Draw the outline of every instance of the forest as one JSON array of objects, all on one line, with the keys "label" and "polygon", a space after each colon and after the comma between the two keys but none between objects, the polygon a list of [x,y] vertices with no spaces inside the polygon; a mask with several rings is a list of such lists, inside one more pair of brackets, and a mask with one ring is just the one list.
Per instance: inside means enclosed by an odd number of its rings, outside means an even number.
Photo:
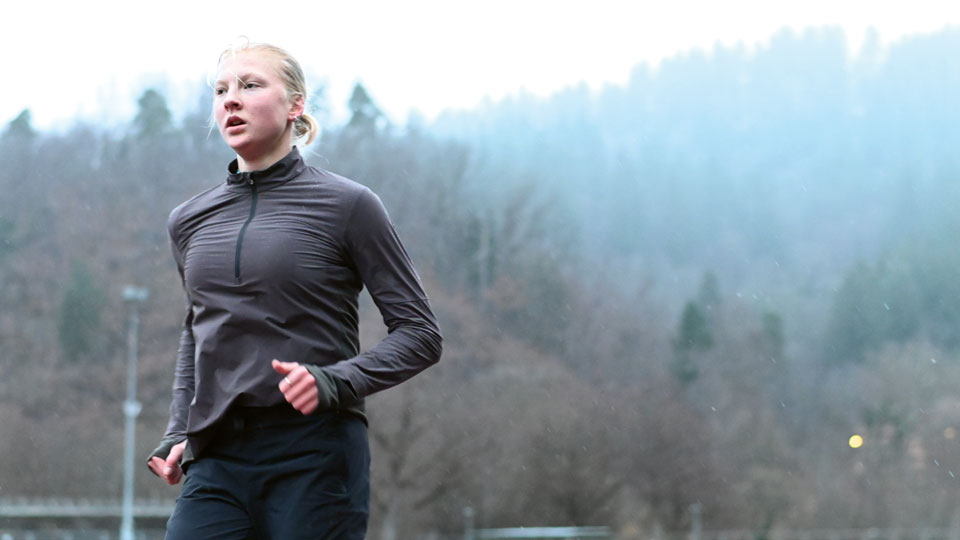
[{"label": "forest", "polygon": [[[478,527],[607,525],[621,538],[686,537],[694,504],[700,504],[706,530],[752,530],[758,539],[787,528],[960,527],[960,249],[960,30],[950,28],[884,45],[873,34],[854,56],[840,28],[783,29],[764,44],[688,51],[655,65],[635,65],[626,85],[570,87],[545,98],[524,93],[400,125],[388,120],[361,84],[351,94],[348,122],[326,125],[317,143],[303,149],[308,162],[366,184],[382,198],[424,282],[445,337],[442,361],[407,383],[368,399],[373,454],[371,538],[390,540],[460,533],[468,506]],[[166,426],[184,295],[168,246],[166,219],[175,205],[224,179],[232,153],[209,127],[210,89],[198,88],[195,110],[175,116],[159,89],[145,89],[128,124],[113,129],[79,121],[58,131],[39,131],[27,109],[0,129],[0,497],[121,497],[127,314],[122,287],[137,284],[151,293],[141,310],[137,452],[145,460]],[[143,467],[137,466],[136,497],[173,500],[178,494]],[[361,341],[369,348],[386,333],[373,302],[363,299]],[[326,106],[322,87],[311,105],[319,112]]]}]

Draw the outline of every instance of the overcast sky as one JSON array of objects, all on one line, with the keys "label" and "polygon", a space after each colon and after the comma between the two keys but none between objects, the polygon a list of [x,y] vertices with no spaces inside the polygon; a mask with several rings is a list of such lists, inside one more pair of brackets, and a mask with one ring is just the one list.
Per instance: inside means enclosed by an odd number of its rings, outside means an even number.
[{"label": "overcast sky", "polygon": [[543,95],[583,80],[596,89],[607,83],[625,83],[632,66],[645,61],[655,66],[659,60],[693,48],[710,49],[715,43],[757,45],[783,27],[843,25],[855,51],[867,28],[873,26],[886,44],[908,35],[933,32],[960,23],[960,3],[929,0],[889,3],[861,0],[753,1],[558,1],[488,0],[467,2],[414,0],[394,1],[191,1],[144,2],[92,0],[88,2],[24,2],[5,7],[0,26],[0,66],[6,80],[0,104],[0,122],[6,123],[24,108],[30,108],[36,125],[45,129],[66,127],[76,117],[113,123],[126,120],[134,114],[136,97],[147,87],[169,82],[163,89],[174,108],[181,109],[196,102],[200,88],[222,49],[242,35],[283,46],[295,55],[314,78],[325,78],[335,115],[345,114],[341,107],[355,81],[362,81],[395,122],[404,122],[413,108],[429,118],[447,107],[470,107],[487,97],[496,99],[523,89]]}]

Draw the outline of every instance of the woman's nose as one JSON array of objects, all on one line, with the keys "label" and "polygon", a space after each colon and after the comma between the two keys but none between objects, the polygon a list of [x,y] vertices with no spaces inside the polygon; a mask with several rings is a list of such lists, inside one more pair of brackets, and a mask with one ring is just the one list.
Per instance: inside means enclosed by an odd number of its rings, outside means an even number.
[{"label": "woman's nose", "polygon": [[223,102],[224,106],[227,110],[232,110],[241,107],[241,103],[239,99],[239,96],[237,91],[233,89],[229,89],[224,96]]}]

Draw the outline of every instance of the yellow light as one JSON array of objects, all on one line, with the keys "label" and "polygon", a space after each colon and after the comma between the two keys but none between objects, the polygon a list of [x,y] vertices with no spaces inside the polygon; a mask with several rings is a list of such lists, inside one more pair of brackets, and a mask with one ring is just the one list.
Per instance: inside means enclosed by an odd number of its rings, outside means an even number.
[{"label": "yellow light", "polygon": [[850,437],[848,442],[850,447],[855,449],[861,447],[864,441],[861,435],[855,434]]}]

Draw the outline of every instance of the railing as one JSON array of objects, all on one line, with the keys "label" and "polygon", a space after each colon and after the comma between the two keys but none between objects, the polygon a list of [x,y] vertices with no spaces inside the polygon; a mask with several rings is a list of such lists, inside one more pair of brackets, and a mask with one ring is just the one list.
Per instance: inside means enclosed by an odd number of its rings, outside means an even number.
[{"label": "railing", "polygon": [[[814,529],[792,530],[774,530],[762,536],[771,540],[960,540],[960,529],[950,528],[924,527],[915,527],[911,528],[876,528],[854,529]],[[700,537],[693,540],[755,540],[760,537],[757,531],[745,530],[705,530]]]},{"label": "railing", "polygon": [[[28,524],[58,522],[62,527],[64,519],[71,523],[109,523],[122,517],[122,505],[120,500],[30,499],[22,498],[0,498],[0,521],[0,540],[18,540],[22,538],[40,540],[49,538],[81,540],[92,538],[107,540],[116,537],[113,528],[107,531],[96,525],[74,529],[63,528],[58,531],[27,531],[13,523]],[[761,537],[771,540],[960,540],[960,528],[924,527],[899,528],[772,530],[764,534],[754,530],[711,530],[700,527],[699,512],[694,512],[693,525],[689,531],[666,534],[661,538],[682,538],[686,540],[756,540]],[[616,536],[610,527],[547,527],[473,528],[473,509],[464,509],[465,525],[462,540],[497,540],[611,539]],[[150,539],[162,536],[163,521],[170,516],[174,506],[173,500],[140,500],[135,502],[133,509],[135,517],[154,524],[138,530],[137,537]]]},{"label": "railing", "polygon": [[526,527],[483,529],[475,529],[467,533],[468,540],[499,540],[522,539],[536,539],[540,540],[551,539],[580,539],[593,538],[608,539],[612,537],[610,528],[603,526],[593,527]]},{"label": "railing", "polygon": [[[99,500],[0,498],[0,518],[120,518],[122,514],[122,505],[120,500]],[[133,511],[136,518],[168,518],[173,509],[174,502],[169,500],[141,500],[134,503]]]},{"label": "railing", "polygon": [[[118,540],[119,536],[118,530],[92,529],[85,528],[65,530],[60,529],[50,530],[6,530],[0,529],[0,540]],[[162,540],[164,536],[164,529],[137,529],[134,534],[134,540]]]}]

